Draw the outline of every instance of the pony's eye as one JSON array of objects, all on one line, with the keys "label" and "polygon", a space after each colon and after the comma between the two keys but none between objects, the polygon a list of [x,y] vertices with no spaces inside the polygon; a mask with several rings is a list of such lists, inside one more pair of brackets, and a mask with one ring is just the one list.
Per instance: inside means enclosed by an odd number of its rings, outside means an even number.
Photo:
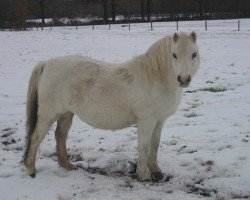
[{"label": "pony's eye", "polygon": [[176,59],[177,59],[177,56],[174,52],[173,54],[173,58]]},{"label": "pony's eye", "polygon": [[194,53],[192,55],[192,59],[194,59],[197,55],[198,54]]}]

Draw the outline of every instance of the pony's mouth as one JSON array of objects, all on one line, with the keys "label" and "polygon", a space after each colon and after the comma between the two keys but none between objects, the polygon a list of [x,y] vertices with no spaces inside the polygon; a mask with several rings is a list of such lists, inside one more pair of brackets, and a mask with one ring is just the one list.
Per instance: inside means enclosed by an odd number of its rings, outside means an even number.
[{"label": "pony's mouth", "polygon": [[179,83],[179,86],[183,88],[187,88],[190,84],[189,83],[185,84],[183,84]]}]

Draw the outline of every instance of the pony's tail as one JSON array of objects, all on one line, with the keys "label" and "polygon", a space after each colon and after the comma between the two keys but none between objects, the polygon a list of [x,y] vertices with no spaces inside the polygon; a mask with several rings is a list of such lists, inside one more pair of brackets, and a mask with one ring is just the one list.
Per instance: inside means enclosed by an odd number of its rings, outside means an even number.
[{"label": "pony's tail", "polygon": [[30,145],[30,140],[36,126],[37,121],[38,103],[38,84],[43,71],[44,67],[46,63],[44,62],[40,62],[34,69],[30,78],[28,89],[27,97],[26,112],[26,148],[23,157],[23,162],[25,162],[27,155],[29,151]]}]

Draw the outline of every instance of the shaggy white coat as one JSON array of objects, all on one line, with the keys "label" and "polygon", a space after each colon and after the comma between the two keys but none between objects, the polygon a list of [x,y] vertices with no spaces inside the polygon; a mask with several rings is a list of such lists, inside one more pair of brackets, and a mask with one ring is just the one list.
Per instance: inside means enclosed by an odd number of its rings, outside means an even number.
[{"label": "shaggy white coat", "polygon": [[164,37],[151,46],[146,53],[136,57],[129,61],[121,64],[111,64],[80,56],[68,56],[56,58],[43,62],[39,63],[33,71],[30,81],[27,100],[27,148],[24,157],[24,163],[30,174],[35,173],[35,161],[37,149],[53,122],[57,121],[56,137],[58,149],[59,164],[68,169],[75,168],[67,159],[66,144],[67,135],[71,125],[74,114],[78,116],[85,122],[97,128],[114,130],[115,129],[121,129],[137,123],[138,129],[138,146],[139,156],[137,166],[137,175],[139,180],[156,179],[154,173],[162,175],[159,167],[157,163],[157,152],[162,128],[165,121],[168,117],[175,113],[180,102],[182,89],[180,86],[188,86],[189,82],[197,70],[200,62],[198,48],[196,42],[196,36],[193,31],[191,34],[184,33],[180,33]]}]

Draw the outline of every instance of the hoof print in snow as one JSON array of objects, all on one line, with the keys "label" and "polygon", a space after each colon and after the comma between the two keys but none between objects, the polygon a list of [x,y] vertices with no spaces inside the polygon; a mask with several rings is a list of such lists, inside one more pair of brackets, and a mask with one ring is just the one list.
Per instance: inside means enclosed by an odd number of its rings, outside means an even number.
[{"label": "hoof print in snow", "polygon": [[108,175],[107,171],[106,171],[103,169],[96,167],[86,167],[88,168],[84,168],[82,169],[88,172],[88,173],[95,174],[106,175],[104,176]]},{"label": "hoof print in snow", "polygon": [[126,182],[125,180],[125,187],[127,188],[131,188],[131,190],[134,186],[132,182],[127,180]]},{"label": "hoof print in snow", "polygon": [[247,195],[241,194],[233,193],[235,194],[231,194],[231,198],[234,199],[250,199],[250,195],[245,194]]},{"label": "hoof print in snow", "polygon": [[187,146],[185,145],[181,147],[180,148],[178,151],[179,152],[183,151]]},{"label": "hoof print in snow", "polygon": [[187,189],[188,189],[187,193],[191,193],[197,195],[205,197],[212,197],[213,195],[218,193],[217,190],[211,190],[206,188],[202,185],[198,183],[194,183],[194,185],[186,185]]},{"label": "hoof print in snow", "polygon": [[[2,129],[1,132],[2,133],[1,138],[3,138],[4,142],[3,140],[1,143],[6,146],[9,145],[17,143],[17,142],[14,138],[13,140],[13,137],[9,137],[14,134],[15,134],[16,130],[12,128],[4,128],[6,129]],[[18,142],[19,140],[20,140],[19,138]]]},{"label": "hoof print in snow", "polygon": [[199,150],[192,148],[186,148],[189,147],[185,145],[181,147],[180,148],[178,151],[179,156],[181,154],[190,153],[191,154],[196,152]]},{"label": "hoof print in snow", "polygon": [[4,134],[0,137],[3,138],[7,138],[12,135],[15,134],[16,130],[11,128],[4,128],[6,129],[2,129],[1,133]]},{"label": "hoof print in snow", "polygon": [[212,171],[212,168],[214,164],[214,161],[210,160],[207,161],[202,163],[201,164],[201,165],[206,167],[205,171],[208,172]]},{"label": "hoof print in snow", "polygon": [[84,161],[83,157],[81,156],[79,157],[78,157],[72,162],[77,162]]},{"label": "hoof print in snow", "polygon": [[227,149],[233,149],[233,146],[231,145],[224,145],[226,146],[222,146],[218,148],[218,151],[221,151]]},{"label": "hoof print in snow", "polygon": [[129,161],[130,166],[131,165],[129,173],[130,178],[135,179],[137,179],[136,171],[137,169],[137,163],[135,162]]},{"label": "hoof print in snow", "polygon": [[198,117],[199,115],[193,112],[192,113],[186,114],[185,113],[184,117],[189,118]]},{"label": "hoof print in snow", "polygon": [[214,161],[210,160],[207,161],[201,164],[203,166],[210,166],[214,165]]},{"label": "hoof print in snow", "polygon": [[82,156],[82,152],[76,155],[72,155],[70,156],[70,160],[72,160],[72,162],[77,162],[84,161],[84,158]]},{"label": "hoof print in snow", "polygon": [[8,145],[17,143],[16,142],[16,140],[14,139],[9,140],[11,141],[6,141],[2,142],[2,144],[7,146]]},{"label": "hoof print in snow", "polygon": [[250,142],[249,141],[248,139],[242,139],[241,142],[246,143]]},{"label": "hoof print in snow", "polygon": [[191,150],[186,153],[188,153],[193,154],[191,153],[195,153],[199,150],[195,149],[193,150]]}]

